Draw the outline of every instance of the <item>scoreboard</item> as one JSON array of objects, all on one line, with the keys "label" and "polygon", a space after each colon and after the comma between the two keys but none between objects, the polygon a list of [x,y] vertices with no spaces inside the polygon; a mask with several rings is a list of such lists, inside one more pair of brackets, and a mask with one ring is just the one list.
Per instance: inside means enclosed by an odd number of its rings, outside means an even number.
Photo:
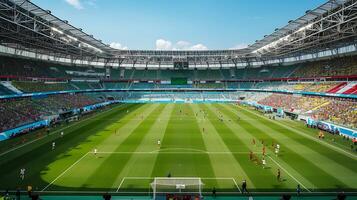
[{"label": "scoreboard", "polygon": [[189,63],[187,62],[175,62],[173,63],[174,65],[174,69],[188,69],[189,65]]}]

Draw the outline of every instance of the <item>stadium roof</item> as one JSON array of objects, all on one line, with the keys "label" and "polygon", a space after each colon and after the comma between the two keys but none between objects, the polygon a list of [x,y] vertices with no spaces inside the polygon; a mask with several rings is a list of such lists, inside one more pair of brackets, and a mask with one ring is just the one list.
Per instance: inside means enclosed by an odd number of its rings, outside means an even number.
[{"label": "stadium roof", "polygon": [[266,36],[262,39],[257,41],[252,45],[250,45],[248,49],[252,51],[252,52],[261,48],[289,34],[293,31],[297,30],[302,27],[306,26],[318,18],[342,5],[348,1],[349,0],[331,0],[333,1],[329,1],[315,9],[306,11],[306,14],[295,20],[293,20],[289,21],[287,25],[281,28],[277,29],[271,34]]},{"label": "stadium roof", "polygon": [[111,48],[100,40],[93,37],[93,35],[90,35],[82,31],[82,29],[73,26],[66,21],[59,18],[51,14],[51,12],[43,9],[31,2],[26,0],[12,0],[15,4],[23,9],[32,13],[36,16],[42,18],[45,22],[49,22],[53,28],[54,28],[72,36],[78,39],[79,40],[86,42],[99,49],[105,51],[109,51]]},{"label": "stadium roof", "polygon": [[0,0],[0,40],[2,45],[24,50],[56,56],[74,59],[93,60],[101,60],[105,62],[136,63],[171,63],[175,61],[187,61],[194,64],[207,63],[236,63],[244,61],[282,58],[293,55],[299,55],[305,53],[313,53],[323,50],[330,49],[357,43],[357,0],[330,0],[324,4],[315,9],[306,11],[305,15],[295,20],[290,20],[286,26],[275,30],[272,34],[266,36],[262,39],[244,49],[234,50],[177,51],[137,50],[118,50],[112,48],[107,44],[78,28],[71,25],[66,21],[52,15],[50,11],[45,10],[31,2],[27,0]]}]

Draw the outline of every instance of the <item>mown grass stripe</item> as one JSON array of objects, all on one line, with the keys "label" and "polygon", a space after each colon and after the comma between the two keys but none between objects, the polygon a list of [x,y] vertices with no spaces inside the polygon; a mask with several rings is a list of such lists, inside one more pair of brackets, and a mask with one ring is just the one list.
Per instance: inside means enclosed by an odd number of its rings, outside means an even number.
[{"label": "mown grass stripe", "polygon": [[[219,116],[214,112],[210,106],[206,105],[200,105],[203,110],[208,113],[208,118],[219,134],[224,142],[231,152],[240,151],[246,151],[248,152],[252,150],[224,123],[218,120]],[[276,180],[275,175],[269,170],[263,170],[262,167],[249,160],[249,155],[240,155],[237,154],[233,155],[244,171],[248,176],[250,180],[252,180],[255,187],[260,189],[264,190],[268,189],[272,187],[271,181],[263,181],[266,180]],[[283,183],[275,186],[277,188],[282,188]]]},{"label": "mown grass stripe", "polygon": [[[246,141],[248,144],[261,153],[263,146],[260,141],[265,141],[264,144],[266,147],[267,153],[269,158],[272,158],[268,155],[274,154],[273,148],[269,146],[271,144],[267,144],[268,137],[261,135],[260,134],[259,138],[251,133],[255,131],[250,132],[246,128],[242,126],[242,122],[253,121],[246,118],[239,118],[239,120],[232,120],[237,119],[237,115],[229,108],[225,109],[224,106],[226,105],[215,105],[216,109],[223,114],[225,118],[231,119],[232,123],[227,124],[233,124],[232,127],[238,127],[234,129],[238,132],[243,134],[249,137],[249,141]],[[295,188],[297,184],[302,183],[303,187],[308,190],[308,187],[312,188],[315,186],[293,169],[277,157],[274,156],[274,161],[270,159],[273,162],[269,162],[269,159],[268,159],[268,166],[272,166],[273,173],[276,173],[276,171],[279,167],[281,171],[282,170],[284,178],[292,178],[290,179],[286,179],[287,181],[286,183],[288,188]],[[256,142],[256,145],[252,145],[252,141],[254,138]],[[285,166],[282,169],[281,166]]]},{"label": "mown grass stripe", "polygon": [[[314,137],[318,137],[319,129],[308,128],[302,121],[293,121],[289,119],[285,119],[278,122],[286,126],[288,126],[302,133],[306,133],[306,135]],[[357,154],[357,152],[355,151],[351,151],[351,149],[350,145],[352,145],[352,144],[351,140],[347,140],[342,137],[340,137],[340,135],[325,134],[326,140],[323,141],[329,144],[337,146],[342,149],[355,154],[356,156]],[[320,143],[322,142],[319,143],[322,145],[324,145]],[[340,151],[337,152],[341,153]],[[332,139],[333,137],[333,141]]]},{"label": "mown grass stripe", "polygon": [[[300,174],[304,176],[307,180],[317,187],[322,189],[341,188],[348,188],[346,185],[328,173],[324,171],[318,166],[314,163],[311,162],[301,155],[290,149],[289,141],[282,140],[279,136],[277,131],[275,134],[268,132],[266,128],[262,127],[262,125],[257,121],[252,125],[251,120],[243,120],[245,119],[256,119],[253,117],[247,116],[239,112],[235,113],[225,107],[221,105],[216,105],[219,107],[225,112],[231,112],[231,115],[237,115],[243,119],[239,122],[242,127],[257,138],[264,139],[265,144],[279,143],[281,147],[281,154],[279,157],[291,167]],[[266,125],[267,126],[271,125],[268,122]],[[309,189],[315,189],[314,187]]]},{"label": "mown grass stripe", "polygon": [[[240,109],[254,115],[260,119],[269,121],[269,122],[287,130],[291,132],[295,132],[296,134],[300,135],[310,140],[311,141],[316,143],[315,146],[324,146],[321,148],[327,148],[330,150],[332,150],[336,152],[334,153],[338,153],[353,159],[356,160],[357,160],[357,154],[351,152],[336,146],[328,143],[324,141],[318,140],[317,138],[303,132],[304,131],[299,131],[294,128],[284,124],[278,121],[272,120],[267,119],[262,116],[255,113],[254,112],[242,107],[239,107],[239,109]],[[329,156],[329,154],[325,154],[327,155],[328,158]]]},{"label": "mown grass stripe", "polygon": [[[178,105],[175,105],[163,139],[161,149],[169,149],[173,148],[186,149],[193,149],[206,151],[202,136],[195,120],[194,112],[188,106],[176,104]],[[178,154],[174,156],[167,154],[163,154],[159,153],[155,165],[152,175],[152,177],[166,177],[170,172],[173,177],[215,177],[209,158],[207,154],[193,154],[189,155],[185,154],[182,155]],[[216,182],[213,178],[212,180],[207,180],[205,184],[208,187],[212,187],[216,185]]]},{"label": "mown grass stripe", "polygon": [[[51,169],[52,179],[60,174],[63,170],[65,168],[71,165],[83,155],[83,153],[88,152],[91,146],[87,145],[82,145],[83,142],[88,140],[89,137],[95,132],[108,126],[111,123],[105,122],[98,123],[96,124],[92,122],[96,119],[95,118],[118,117],[123,117],[123,110],[127,108],[135,109],[140,107],[142,105],[129,105],[123,106],[113,107],[111,111],[99,114],[97,117],[86,121],[80,122],[75,126],[66,129],[66,134],[64,138],[56,138],[57,145],[55,151],[50,151],[51,147],[52,137],[46,138],[36,142],[29,146],[27,146],[18,151],[11,152],[7,157],[11,157],[11,160],[6,161],[0,165],[0,170],[7,173],[1,173],[0,178],[0,188],[15,188],[20,187],[24,188],[30,184],[35,188],[42,188],[44,187],[49,183],[44,180],[42,176],[48,174],[48,165],[61,160],[62,166]],[[23,166],[26,170],[26,177],[24,181],[20,181],[18,177],[19,171]],[[82,147],[69,156],[66,152],[74,151],[78,145]],[[90,144],[100,142],[101,140],[90,141]]]},{"label": "mown grass stripe", "polygon": [[[216,176],[219,177],[226,177],[229,179],[222,179],[216,180],[220,188],[230,188],[233,190],[238,189],[234,181],[232,181],[236,179],[240,181],[245,178],[250,186],[250,187],[254,188],[254,185],[250,179],[245,173],[241,166],[233,156],[234,152],[231,152],[219,135],[219,134],[209,120],[204,117],[205,115],[197,104],[192,104],[191,106],[196,116],[197,124],[199,125],[207,151],[206,153],[209,155],[212,167]],[[242,154],[247,155],[250,153],[248,152],[242,152]],[[204,153],[202,152],[190,152],[193,153]]]},{"label": "mown grass stripe", "polygon": [[[80,188],[89,176],[91,174],[96,170],[104,159],[98,162],[93,163],[90,159],[86,157],[86,159],[81,160],[80,165],[76,166],[71,169],[70,173],[66,174],[53,184],[50,189],[60,186],[61,187],[73,187]],[[85,141],[80,145],[72,151],[66,153],[70,155],[82,149],[84,145],[91,145],[91,149],[87,150],[92,152],[94,148],[98,148],[108,141],[112,141],[114,137],[114,132],[116,129],[127,125],[131,121],[127,121],[123,123],[113,123],[112,121],[108,121],[109,125],[97,131],[93,132],[91,136]],[[100,118],[100,122],[105,121],[108,119],[120,121],[123,119],[133,119],[136,113],[146,112],[148,106],[144,105],[133,111],[128,114],[129,108],[121,110],[123,117],[118,118],[114,116],[113,117],[109,116],[108,118]],[[50,168],[59,168],[63,166],[62,161],[64,159],[60,159],[46,167]],[[51,181],[55,178],[49,177],[43,176],[44,179]],[[49,170],[50,173],[48,173],[49,176],[53,176],[52,170]],[[91,143],[90,141],[99,141],[95,143]],[[121,143],[118,140],[116,146]],[[85,170],[86,175],[84,176],[82,175]],[[81,169],[77,169],[78,166]],[[92,130],[86,130],[89,131],[94,131]],[[78,171],[81,173],[76,173]],[[95,122],[98,122],[96,119]]]},{"label": "mown grass stripe", "polygon": [[[159,152],[153,153],[149,153],[158,150],[157,140],[163,138],[169,121],[166,117],[170,115],[173,109],[173,104],[163,104],[165,107],[162,112],[157,115],[153,121],[153,125],[141,142],[136,151],[132,153],[133,155],[127,163],[125,167],[119,175],[116,180],[115,187],[118,187],[118,184],[126,177],[149,177],[152,173],[157,156]],[[149,185],[151,180],[137,179],[139,180],[126,179],[121,186],[121,191],[124,190],[128,187],[134,187],[140,189],[147,189],[148,185]],[[143,154],[139,152],[148,152]]]},{"label": "mown grass stripe", "polygon": [[[100,188],[113,189],[112,187],[117,177],[125,166],[129,159],[131,158],[132,154],[110,154],[100,166],[88,179],[84,184],[83,187],[92,188]],[[152,118],[162,111],[164,107],[163,105],[154,105],[155,107],[148,116],[145,116],[138,127],[114,150],[119,152],[122,151],[135,151],[139,145],[141,141],[153,124],[152,122]],[[95,161],[93,158],[92,162]],[[85,176],[85,174],[82,175]]]},{"label": "mown grass stripe", "polygon": [[[297,144],[301,146],[301,151],[310,156],[306,157],[312,162],[318,158],[320,163],[319,168],[325,171],[335,178],[338,179],[345,184],[353,188],[357,183],[355,178],[352,178],[357,176],[356,169],[357,171],[357,162],[350,162],[340,163],[350,158],[345,155],[331,149],[309,138],[305,137],[301,137],[301,135],[292,132],[284,126],[274,123],[269,120],[251,113],[243,109],[242,114],[257,118],[257,124],[263,125],[269,122],[269,128],[281,134],[291,140],[290,146]],[[340,170],[338,174],[336,174],[336,170]],[[326,155],[325,151],[331,154]]]}]

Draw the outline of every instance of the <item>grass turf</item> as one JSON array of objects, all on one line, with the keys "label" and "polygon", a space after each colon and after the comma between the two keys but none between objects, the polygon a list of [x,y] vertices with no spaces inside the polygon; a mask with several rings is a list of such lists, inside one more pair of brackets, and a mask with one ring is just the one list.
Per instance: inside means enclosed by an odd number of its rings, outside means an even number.
[{"label": "grass turf", "polygon": [[[0,156],[0,189],[25,189],[27,185],[32,185],[36,190],[53,191],[108,191],[115,192],[140,191],[147,192],[153,177],[166,177],[169,173],[174,177],[202,177],[206,190],[216,187],[218,191],[239,191],[238,187],[243,179],[247,180],[249,191],[285,191],[294,190],[299,183],[305,192],[324,191],[357,191],[357,154],[349,150],[349,146],[343,142],[320,141],[316,137],[316,130],[308,129],[299,123],[283,120],[271,120],[248,108],[229,104],[128,104],[115,107],[64,128],[65,136],[61,139],[58,128],[51,136],[43,137],[32,143]],[[264,170],[261,163],[263,142],[267,147],[267,166]],[[279,155],[275,155],[272,143],[280,144],[281,148]],[[22,181],[19,177],[20,168],[26,168],[26,178]],[[278,181],[276,177],[278,167],[282,173],[282,181]],[[51,142],[56,141],[56,150],[51,150]],[[249,159],[249,151],[255,152],[253,160]],[[97,156],[92,153],[95,148],[99,151]],[[156,145],[160,138],[161,146]],[[4,141],[1,146],[9,145]],[[251,144],[254,138],[256,145]]]}]

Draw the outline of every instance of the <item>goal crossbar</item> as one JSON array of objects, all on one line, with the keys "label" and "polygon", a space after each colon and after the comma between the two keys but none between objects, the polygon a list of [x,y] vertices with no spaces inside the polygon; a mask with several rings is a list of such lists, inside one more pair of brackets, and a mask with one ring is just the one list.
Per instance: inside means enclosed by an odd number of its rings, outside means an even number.
[{"label": "goal crossbar", "polygon": [[151,185],[153,192],[153,199],[156,199],[158,193],[159,194],[195,194],[200,196],[201,197],[202,192],[202,188],[204,184],[201,179],[202,178],[192,177],[156,177],[151,184]]}]

